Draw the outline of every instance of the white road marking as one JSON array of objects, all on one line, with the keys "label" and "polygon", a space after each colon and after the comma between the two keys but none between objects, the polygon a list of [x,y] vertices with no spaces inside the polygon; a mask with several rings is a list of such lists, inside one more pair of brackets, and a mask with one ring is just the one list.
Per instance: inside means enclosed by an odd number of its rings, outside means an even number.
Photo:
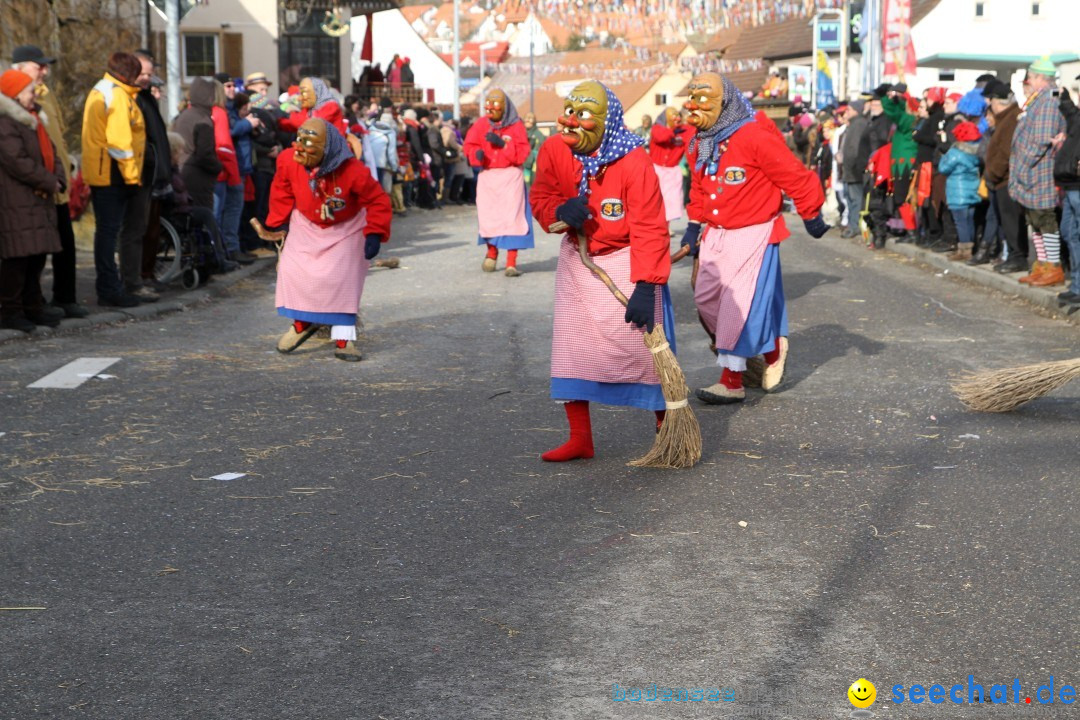
[{"label": "white road marking", "polygon": [[120,358],[99,358],[83,357],[75,360],[67,364],[29,385],[28,388],[46,388],[73,389],[78,387],[89,379],[120,360]]}]

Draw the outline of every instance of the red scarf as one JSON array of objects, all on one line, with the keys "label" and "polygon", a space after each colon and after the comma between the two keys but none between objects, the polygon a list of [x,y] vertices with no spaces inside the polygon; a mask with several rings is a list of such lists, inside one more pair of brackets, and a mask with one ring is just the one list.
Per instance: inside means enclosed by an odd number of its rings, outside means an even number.
[{"label": "red scarf", "polygon": [[53,173],[55,169],[55,156],[53,147],[38,109],[34,109],[29,111],[37,122],[36,131],[39,146],[46,170],[50,173]]}]

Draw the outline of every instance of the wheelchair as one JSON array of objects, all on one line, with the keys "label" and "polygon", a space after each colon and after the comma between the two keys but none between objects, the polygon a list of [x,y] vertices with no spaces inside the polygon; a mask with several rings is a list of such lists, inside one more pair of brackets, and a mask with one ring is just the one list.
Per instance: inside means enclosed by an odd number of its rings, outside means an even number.
[{"label": "wheelchair", "polygon": [[188,213],[177,212],[160,218],[161,229],[158,252],[155,261],[154,277],[159,283],[167,284],[179,279],[183,289],[191,290],[206,282],[217,267],[219,260],[210,232],[206,227],[198,225]]}]

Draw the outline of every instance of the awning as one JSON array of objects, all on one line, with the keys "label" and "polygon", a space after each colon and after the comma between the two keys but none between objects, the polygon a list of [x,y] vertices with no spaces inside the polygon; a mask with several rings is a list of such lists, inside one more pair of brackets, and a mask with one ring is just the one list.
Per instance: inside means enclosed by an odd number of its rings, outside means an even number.
[{"label": "awning", "polygon": [[[953,69],[992,70],[1027,68],[1041,56],[1032,55],[985,54],[941,53],[918,59],[918,67]],[[1075,53],[1058,53],[1049,55],[1051,60],[1056,66],[1066,63],[1074,63],[1080,61],[1080,56]]]}]

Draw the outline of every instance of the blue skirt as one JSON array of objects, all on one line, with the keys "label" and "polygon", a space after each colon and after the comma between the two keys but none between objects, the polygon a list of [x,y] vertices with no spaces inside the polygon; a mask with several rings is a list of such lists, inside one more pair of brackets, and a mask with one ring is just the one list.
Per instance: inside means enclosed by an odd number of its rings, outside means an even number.
[{"label": "blue skirt", "polygon": [[[552,377],[551,382],[551,398],[560,401],[583,401],[598,402],[606,405],[635,407],[647,410],[664,410],[666,405],[661,386],[657,384],[633,383],[607,383],[587,380]],[[675,323],[669,287],[665,284],[662,288],[663,327],[673,353],[676,352]]]},{"label": "blue skirt", "polygon": [[324,313],[296,310],[285,307],[278,307],[277,311],[279,315],[293,319],[323,325],[355,325],[357,316],[355,313],[350,314],[344,313]]},{"label": "blue skirt", "polygon": [[720,352],[749,358],[774,350],[777,336],[788,336],[788,321],[784,296],[779,255],[779,244],[770,244],[765,251],[748,317],[741,334],[734,348],[730,349],[718,348]]}]

